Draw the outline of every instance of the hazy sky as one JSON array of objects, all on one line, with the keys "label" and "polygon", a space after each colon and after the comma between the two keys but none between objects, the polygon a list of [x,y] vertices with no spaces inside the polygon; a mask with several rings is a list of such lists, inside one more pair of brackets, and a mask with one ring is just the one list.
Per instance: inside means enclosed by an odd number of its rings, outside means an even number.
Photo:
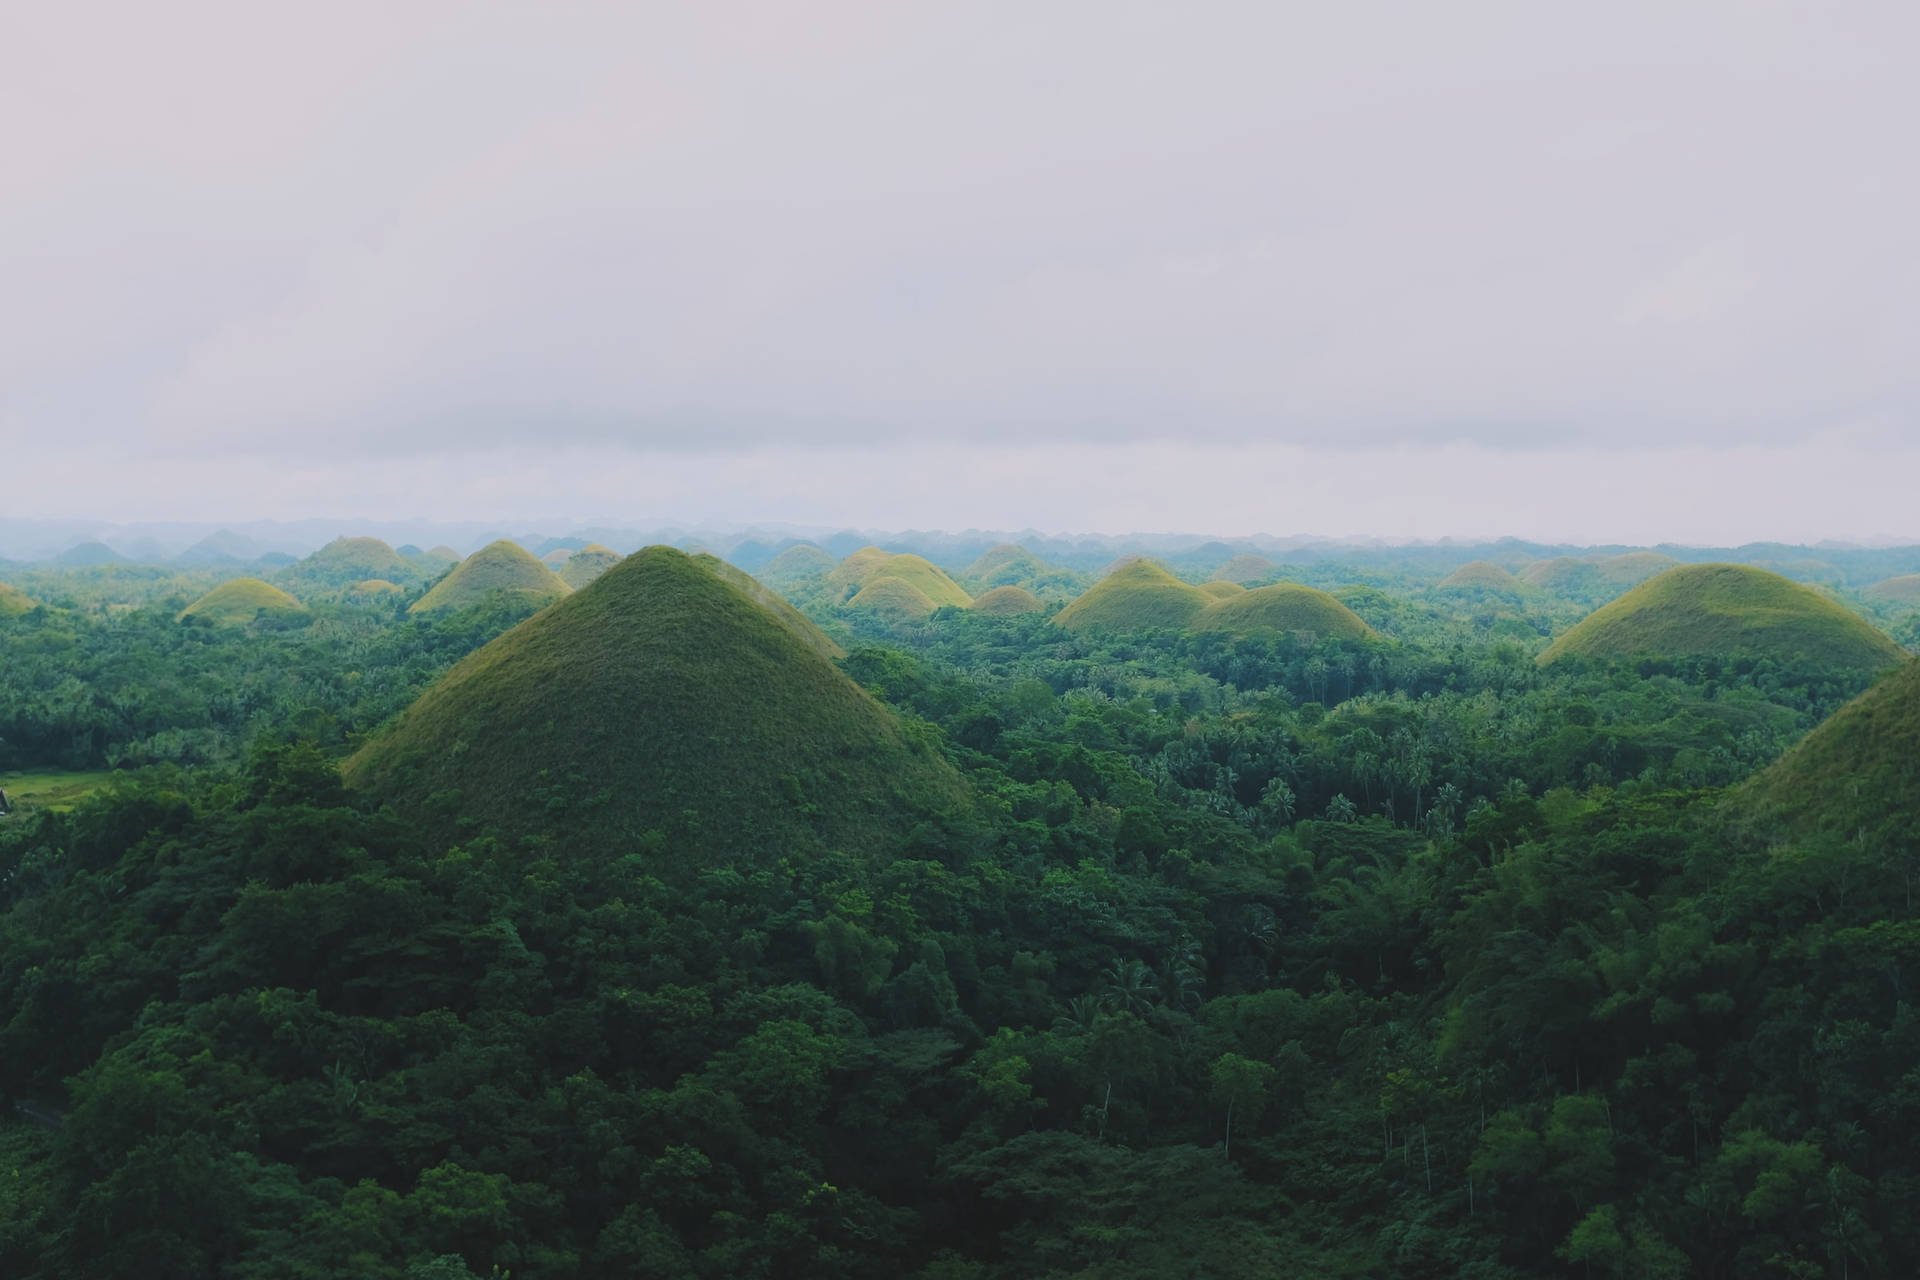
[{"label": "hazy sky", "polygon": [[849,524],[1736,540],[1920,534],[1920,172],[1913,162],[1920,7],[1907,3],[1428,4],[816,3],[87,4],[11,5],[0,32],[0,412],[9,514],[200,518],[314,515],[783,519]]}]

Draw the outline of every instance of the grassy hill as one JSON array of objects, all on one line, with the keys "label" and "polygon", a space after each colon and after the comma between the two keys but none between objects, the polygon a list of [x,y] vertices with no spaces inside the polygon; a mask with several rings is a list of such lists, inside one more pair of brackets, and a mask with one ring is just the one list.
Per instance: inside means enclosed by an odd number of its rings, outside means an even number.
[{"label": "grassy hill", "polygon": [[662,833],[652,870],[691,873],[713,864],[767,862],[807,850],[874,852],[895,846],[917,810],[960,802],[964,784],[938,754],[908,741],[896,718],[774,614],[706,564],[670,548],[652,547],[633,554],[594,583],[515,627],[460,662],[344,768],[349,784],[413,807],[436,795],[435,811],[555,835],[563,848],[617,855],[648,847],[647,831]]},{"label": "grassy hill", "polygon": [[1211,579],[1244,585],[1266,580],[1278,572],[1278,566],[1266,557],[1253,553],[1240,553],[1232,557],[1214,571]]},{"label": "grassy hill", "polygon": [[1639,584],[1680,565],[1680,561],[1671,556],[1651,551],[1640,551],[1599,558],[1594,561],[1596,570],[1603,581],[1622,588]]},{"label": "grassy hill", "polygon": [[1320,636],[1357,637],[1371,636],[1375,633],[1360,617],[1327,593],[1300,584],[1282,583],[1253,589],[1210,603],[1190,624],[1195,631],[1223,631],[1237,634],[1263,630],[1313,633]]},{"label": "grassy hill", "polygon": [[1874,583],[1863,589],[1863,594],[1874,600],[1900,605],[1909,604],[1920,605],[1920,574],[1910,574],[1890,578]]},{"label": "grassy hill", "polygon": [[694,562],[767,610],[777,623],[808,648],[831,661],[847,656],[845,649],[775,591],[731,563],[709,554],[693,556]]},{"label": "grassy hill", "polygon": [[1920,660],[1910,660],[1824,721],[1787,754],[1743,788],[1725,807],[1738,819],[1745,809],[1771,816],[1791,829],[1832,831],[1847,837],[1876,833],[1909,836],[1920,824]]},{"label": "grassy hill", "polygon": [[1591,560],[1563,556],[1531,563],[1522,567],[1515,577],[1524,584],[1556,592],[1584,592],[1599,587],[1603,583],[1597,565]]},{"label": "grassy hill", "polygon": [[880,576],[872,579],[842,606],[849,610],[873,612],[894,621],[920,620],[929,616],[939,607],[917,586],[905,579],[891,576]]},{"label": "grassy hill", "polygon": [[1624,590],[1681,564],[1677,559],[1660,553],[1644,551],[1597,557],[1558,557],[1525,565],[1516,575],[1521,583],[1564,595],[1589,596]]},{"label": "grassy hill", "polygon": [[962,576],[988,586],[1017,585],[1046,575],[1052,570],[1045,561],[1028,549],[1017,544],[1001,543],[989,548],[964,569]]},{"label": "grassy hill", "polygon": [[1797,664],[1815,664],[1862,672],[1880,671],[1899,662],[1905,655],[1890,638],[1816,590],[1758,568],[1727,563],[1675,567],[1636,587],[1568,630],[1538,658],[1543,666],[1571,656],[1610,661],[1638,657],[1670,658],[1704,654],[1763,656]]},{"label": "grassy hill", "polygon": [[894,554],[870,545],[847,556],[828,576],[827,583],[831,599],[851,605],[854,598],[881,578],[892,578],[913,586],[937,608],[950,605],[964,607],[971,602],[971,595],[945,572],[918,555],[908,553]]},{"label": "grassy hill", "polygon": [[34,601],[24,593],[9,585],[0,582],[0,616],[13,616],[27,612],[35,607]]},{"label": "grassy hill", "polygon": [[264,612],[269,615],[297,615],[308,611],[303,603],[279,588],[255,578],[239,578],[222,583],[185,608],[178,616],[179,621],[198,621],[214,625],[244,625],[252,622]]},{"label": "grassy hill", "polygon": [[537,607],[569,594],[571,587],[517,544],[502,539],[476,551],[410,607],[409,612],[422,613],[469,607],[485,602],[496,592]]},{"label": "grassy hill", "polygon": [[1214,600],[1224,599],[1244,593],[1248,589],[1237,581],[1214,580],[1198,585],[1198,589]]},{"label": "grassy hill", "polygon": [[65,568],[96,567],[126,563],[125,558],[108,545],[97,541],[91,541],[74,546],[54,557],[51,562],[55,566]]},{"label": "grassy hill", "polygon": [[1010,585],[992,588],[974,599],[969,607],[974,612],[997,616],[1011,616],[1041,612],[1046,608],[1041,600],[1031,592],[1022,587]]},{"label": "grassy hill", "polygon": [[389,580],[376,578],[362,581],[347,589],[346,594],[351,598],[365,600],[404,594],[404,588]]},{"label": "grassy hill", "polygon": [[787,548],[774,557],[756,575],[763,580],[776,586],[824,577],[833,572],[836,562],[830,553],[816,546],[802,543]]},{"label": "grassy hill", "polygon": [[618,563],[622,558],[619,554],[599,543],[591,543],[567,555],[557,572],[562,581],[575,590],[582,588]]},{"label": "grassy hill", "polygon": [[1182,581],[1155,561],[1140,558],[1123,561],[1092,587],[1054,616],[1053,624],[1072,630],[1097,629],[1184,628],[1214,601],[1207,593]]},{"label": "grassy hill", "polygon": [[358,582],[373,579],[383,579],[399,583],[419,584],[426,573],[421,564],[404,556],[379,538],[343,536],[276,574],[277,581],[288,588],[327,591],[343,590]]},{"label": "grassy hill", "polygon": [[1519,592],[1522,581],[1502,566],[1486,560],[1476,560],[1460,567],[1438,584],[1440,590]]}]

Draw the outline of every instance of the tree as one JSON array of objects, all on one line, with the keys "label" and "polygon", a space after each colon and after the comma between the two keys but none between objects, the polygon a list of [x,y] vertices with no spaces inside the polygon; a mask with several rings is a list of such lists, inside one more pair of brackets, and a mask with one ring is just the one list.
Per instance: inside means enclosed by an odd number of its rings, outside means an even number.
[{"label": "tree", "polygon": [[1237,1112],[1243,1124],[1256,1124],[1265,1109],[1269,1090],[1276,1076],[1275,1067],[1231,1052],[1217,1058],[1210,1071],[1211,1097],[1215,1104],[1225,1108],[1226,1122],[1223,1156],[1230,1159],[1232,1128]]}]

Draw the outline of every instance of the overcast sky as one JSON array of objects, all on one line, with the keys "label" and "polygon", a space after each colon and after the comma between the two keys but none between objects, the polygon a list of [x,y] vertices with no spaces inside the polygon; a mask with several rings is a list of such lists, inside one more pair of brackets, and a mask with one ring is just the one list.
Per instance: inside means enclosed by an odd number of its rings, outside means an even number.
[{"label": "overcast sky", "polygon": [[10,5],[0,25],[0,407],[8,514],[168,518],[350,515],[455,518],[767,519],[898,527],[971,526],[1696,541],[1920,534],[1920,167],[1914,164],[1920,7],[1907,3],[1067,3],[565,3],[91,4]]}]

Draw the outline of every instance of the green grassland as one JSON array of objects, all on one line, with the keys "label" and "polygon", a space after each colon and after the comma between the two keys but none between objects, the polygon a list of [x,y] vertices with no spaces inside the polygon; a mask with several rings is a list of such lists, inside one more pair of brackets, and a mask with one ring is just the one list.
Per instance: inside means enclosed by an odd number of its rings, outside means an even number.
[{"label": "green grassland", "polygon": [[68,810],[85,798],[106,785],[116,775],[110,771],[25,771],[21,772],[0,772],[0,787],[17,810],[44,809],[58,812]]},{"label": "green grassland", "polygon": [[571,588],[540,561],[515,543],[501,539],[475,552],[410,607],[410,612],[424,613],[473,607],[500,593],[527,605],[540,606],[569,594]]},{"label": "green grassland", "polygon": [[1568,630],[1539,656],[1542,666],[1574,657],[1605,661],[1640,657],[1671,658],[1704,654],[1743,655],[1864,672],[1880,671],[1898,663],[1905,654],[1889,637],[1823,594],[1767,571],[1742,565],[1706,564],[1674,568],[1638,586]]}]

